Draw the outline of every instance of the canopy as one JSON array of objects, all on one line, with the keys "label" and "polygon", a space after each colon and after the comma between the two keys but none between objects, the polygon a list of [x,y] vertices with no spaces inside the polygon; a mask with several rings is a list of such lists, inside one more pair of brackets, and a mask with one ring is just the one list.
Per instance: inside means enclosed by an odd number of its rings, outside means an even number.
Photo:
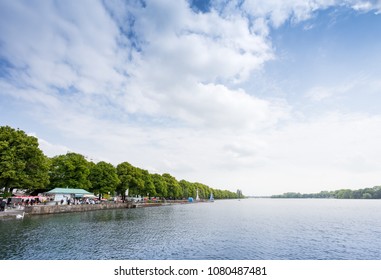
[{"label": "canopy", "polygon": [[48,194],[67,194],[82,195],[91,195],[93,194],[87,191],[82,189],[64,188],[56,188],[51,190],[45,193]]},{"label": "canopy", "polygon": [[96,198],[98,197],[92,194],[86,194],[82,196],[85,198]]}]

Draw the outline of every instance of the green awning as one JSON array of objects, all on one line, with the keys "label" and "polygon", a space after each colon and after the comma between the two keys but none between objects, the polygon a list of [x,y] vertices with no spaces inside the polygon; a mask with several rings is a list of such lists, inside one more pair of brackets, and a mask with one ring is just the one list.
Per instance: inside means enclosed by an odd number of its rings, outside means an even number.
[{"label": "green awning", "polygon": [[83,189],[65,188],[56,188],[51,190],[45,193],[48,194],[74,194],[75,196],[80,195],[84,196],[82,195],[89,194],[89,195],[93,194]]}]

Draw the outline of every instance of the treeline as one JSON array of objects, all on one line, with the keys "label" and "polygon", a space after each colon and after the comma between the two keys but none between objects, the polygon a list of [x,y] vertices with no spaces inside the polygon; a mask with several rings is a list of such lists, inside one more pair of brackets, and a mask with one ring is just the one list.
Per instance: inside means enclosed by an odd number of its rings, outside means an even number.
[{"label": "treeline", "polygon": [[281,195],[274,195],[270,198],[324,198],[347,199],[381,199],[381,186],[376,186],[372,188],[357,189],[359,190],[342,189],[333,191],[322,191],[318,193],[306,194],[291,192],[285,193]]},{"label": "treeline", "polygon": [[89,161],[81,154],[69,152],[64,155],[60,155],[50,158],[44,155],[38,146],[37,137],[29,136],[21,130],[12,128],[8,126],[0,126],[0,191],[5,196],[9,196],[14,189],[22,189],[30,193],[47,191],[54,188],[81,188],[102,196],[118,194],[124,197],[127,190],[130,197],[135,195],[173,199],[196,197],[197,189],[200,199],[207,199],[212,192],[215,199],[225,199],[242,197],[242,191],[233,192],[226,190],[215,189],[201,183],[195,183],[177,179],[168,173],[160,174],[152,174],[145,170],[134,166],[127,162],[120,163],[116,167],[109,163],[103,161],[96,163]]}]

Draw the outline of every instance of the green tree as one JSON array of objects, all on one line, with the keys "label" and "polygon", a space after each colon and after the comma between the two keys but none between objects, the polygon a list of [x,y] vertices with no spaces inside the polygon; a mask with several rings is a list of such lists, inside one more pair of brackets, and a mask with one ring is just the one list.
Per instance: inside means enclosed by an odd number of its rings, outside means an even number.
[{"label": "green tree", "polygon": [[131,175],[129,185],[130,186],[129,188],[131,195],[142,195],[142,196],[146,194],[145,191],[145,184],[143,174],[143,170],[139,168],[135,167],[134,166],[131,170]]},{"label": "green tree", "polygon": [[142,170],[142,178],[144,182],[144,194],[142,195],[146,195],[149,197],[154,197],[157,195],[155,187],[151,174],[146,170]]},{"label": "green tree", "polygon": [[102,161],[92,166],[89,177],[91,184],[91,188],[90,190],[99,195],[99,199],[103,194],[114,193],[120,181],[117,174],[116,169],[112,164]]},{"label": "green tree", "polygon": [[129,189],[132,176],[132,171],[134,168],[131,164],[127,162],[123,162],[118,165],[116,169],[119,180],[119,183],[116,190],[121,195],[123,200],[127,199],[126,198],[126,191]]},{"label": "green tree", "polygon": [[180,180],[179,183],[182,190],[182,196],[183,198],[187,198],[193,196],[191,195],[193,192],[192,183],[189,182],[185,180]]},{"label": "green tree", "polygon": [[90,169],[90,165],[83,155],[75,153],[67,153],[66,155],[62,155],[56,156],[51,159],[50,176],[50,188],[63,188],[67,187],[72,188],[81,188],[86,190],[90,190],[91,184],[89,179]]},{"label": "green tree", "polygon": [[381,199],[381,186],[376,186],[374,187],[373,188],[373,193],[372,198],[375,199]]},{"label": "green tree", "polygon": [[352,192],[353,198],[356,199],[361,199],[363,195],[363,194],[361,190],[356,190]]},{"label": "green tree", "polygon": [[364,193],[362,197],[364,199],[372,199],[372,195],[369,193]]},{"label": "green tree", "polygon": [[39,189],[46,189],[49,182],[49,177],[48,173],[49,167],[49,161],[48,159],[39,148],[37,137],[29,136],[22,130],[16,130],[8,126],[0,126],[0,189],[3,189],[4,193],[7,194],[12,193],[13,189],[24,189],[31,192],[31,191]]},{"label": "green tree", "polygon": [[162,175],[166,183],[167,187],[167,196],[174,199],[179,198],[181,197],[182,191],[179,183],[176,179],[176,178],[167,173],[166,173]]},{"label": "green tree", "polygon": [[152,180],[155,187],[155,189],[157,196],[162,197],[167,197],[168,191],[168,190],[166,182],[163,177],[159,174],[153,174],[152,176]]},{"label": "green tree", "polygon": [[351,199],[353,197],[352,192],[350,189],[343,189],[336,191],[336,198],[341,199]]},{"label": "green tree", "polygon": [[191,197],[195,199],[196,197],[196,192],[197,192],[196,190],[197,188],[195,184],[194,183],[190,183],[188,186],[188,197]]},{"label": "green tree", "polygon": [[242,192],[242,190],[238,189],[237,188],[236,194],[238,198],[242,198],[243,197]]}]

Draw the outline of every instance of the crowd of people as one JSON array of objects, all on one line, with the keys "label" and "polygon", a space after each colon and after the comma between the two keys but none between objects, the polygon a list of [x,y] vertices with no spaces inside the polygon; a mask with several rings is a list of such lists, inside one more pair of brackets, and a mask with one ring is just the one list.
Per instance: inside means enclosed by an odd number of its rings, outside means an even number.
[{"label": "crowd of people", "polygon": [[[97,204],[101,202],[97,199],[85,197],[83,198],[63,197],[59,202],[62,205],[73,205],[90,204]],[[56,203],[58,204],[58,202]]]},{"label": "crowd of people", "polygon": [[24,197],[16,197],[0,198],[0,211],[5,211],[6,208],[19,208],[27,206],[39,205],[43,203],[48,198],[36,196],[34,197],[28,196]]},{"label": "crowd of people", "polygon": [[[8,208],[12,209],[16,208],[17,210],[26,206],[43,205],[72,205],[95,204],[103,203],[101,202],[103,201],[93,196],[91,197],[76,197],[69,195],[65,195],[61,197],[47,196],[15,196],[7,198],[0,198],[0,211],[4,211]],[[113,200],[114,203],[121,201],[115,197]]]}]

